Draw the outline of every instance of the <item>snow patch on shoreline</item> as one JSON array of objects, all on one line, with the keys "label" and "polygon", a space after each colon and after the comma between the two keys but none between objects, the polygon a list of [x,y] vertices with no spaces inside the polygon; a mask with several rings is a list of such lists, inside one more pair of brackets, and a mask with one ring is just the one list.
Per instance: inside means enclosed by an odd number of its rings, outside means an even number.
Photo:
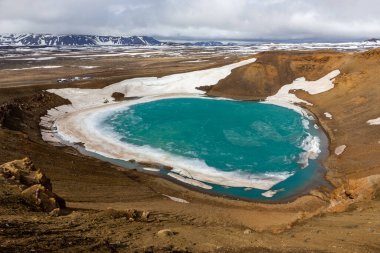
[{"label": "snow patch on shoreline", "polygon": [[177,180],[188,184],[202,188],[207,189],[209,190],[213,188],[212,186],[206,184],[194,179],[184,177],[174,173],[169,172],[168,175],[169,176],[176,179]]},{"label": "snow patch on shoreline", "polygon": [[324,114],[326,118],[331,119],[332,119],[332,114],[328,113],[330,112],[325,112]]},{"label": "snow patch on shoreline", "polygon": [[338,157],[339,156],[344,152],[347,146],[345,145],[341,145],[337,147],[336,146],[335,153]]},{"label": "snow patch on shoreline", "polygon": [[7,60],[24,61],[42,61],[55,59],[58,57],[39,57],[35,58],[23,58],[9,59]]},{"label": "snow patch on shoreline", "polygon": [[203,62],[207,62],[210,60],[204,59],[199,59],[197,60],[190,60],[180,62],[182,63],[196,63]]},{"label": "snow patch on shoreline", "polygon": [[109,101],[113,101],[111,96],[113,92],[120,92],[126,94],[131,97],[156,97],[157,100],[161,96],[166,97],[170,96],[174,97],[182,94],[199,95],[204,94],[204,92],[195,88],[205,85],[214,85],[220,80],[229,75],[233,69],[248,64],[255,62],[255,58],[251,59],[216,68],[215,68],[165,76],[160,78],[154,77],[137,78],[129,79],[108,86],[102,89],[83,89],[77,88],[53,89],[47,90],[50,92],[67,99],[72,103],[72,107],[79,110],[104,105],[103,101],[106,99]]},{"label": "snow patch on shoreline", "polygon": [[146,167],[141,168],[146,171],[155,172],[159,172],[160,170],[161,169]]},{"label": "snow patch on shoreline", "polygon": [[188,204],[189,202],[185,200],[180,198],[174,197],[164,194],[161,194],[164,196],[172,200],[173,201],[180,203]]},{"label": "snow patch on shoreline", "polygon": [[272,96],[267,97],[262,103],[267,103],[276,105],[288,108],[294,110],[302,115],[307,116],[306,111],[296,104],[304,104],[312,106],[312,104],[304,100],[298,98],[292,91],[297,90],[302,90],[307,92],[312,95],[323,93],[335,87],[333,83],[336,77],[340,74],[340,70],[334,70],[325,76],[315,81],[307,81],[304,77],[296,79],[293,83],[282,86],[276,94]]},{"label": "snow patch on shoreline", "polygon": [[79,66],[79,68],[86,69],[92,69],[100,67],[98,66]]},{"label": "snow patch on shoreline", "polygon": [[54,69],[63,67],[61,66],[37,66],[35,67],[23,68],[7,69],[3,69],[6,70],[14,71],[25,70],[41,69]]},{"label": "snow patch on shoreline", "polygon": [[369,120],[366,122],[370,125],[380,125],[380,117],[377,117],[379,118]]}]

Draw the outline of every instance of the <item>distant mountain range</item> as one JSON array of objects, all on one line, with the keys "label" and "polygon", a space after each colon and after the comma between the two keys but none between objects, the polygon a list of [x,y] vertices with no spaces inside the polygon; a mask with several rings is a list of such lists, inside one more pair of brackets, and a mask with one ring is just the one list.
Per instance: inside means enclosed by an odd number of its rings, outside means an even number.
[{"label": "distant mountain range", "polygon": [[225,43],[217,41],[208,41],[190,42],[173,42],[167,41],[169,42],[163,42],[164,45],[173,46],[193,46],[206,47],[225,46],[234,46],[238,44],[234,43]]},{"label": "distant mountain range", "polygon": [[[162,42],[152,37],[146,36],[109,36],[87,35],[77,35],[71,34],[63,35],[41,34],[9,34],[7,35],[0,35],[0,46],[8,46],[12,47],[17,46],[36,46],[40,47],[51,46],[112,46],[116,45],[125,46],[155,46],[159,45],[178,46],[208,46],[212,47],[219,46],[231,46],[238,45],[235,43],[224,43],[217,41],[184,42]],[[373,38],[362,42],[380,43],[380,39]],[[267,43],[269,41],[262,41]]]},{"label": "distant mountain range", "polygon": [[232,43],[225,44],[221,42],[215,41],[187,42],[180,43],[178,42],[162,42],[152,37],[146,36],[132,36],[128,37],[120,36],[108,36],[86,35],[75,35],[71,34],[63,35],[39,34],[9,34],[7,35],[0,35],[0,46],[76,46],[111,46],[115,45],[128,46],[147,46],[152,45],[156,46],[158,45],[181,46],[227,46],[236,45]]},{"label": "distant mountain range", "polygon": [[380,39],[376,38],[372,38],[368,40],[365,41],[368,42],[372,42],[376,43],[380,42]]},{"label": "distant mountain range", "polygon": [[133,36],[129,37],[117,36],[107,36],[85,35],[61,35],[39,34],[11,34],[7,35],[0,35],[0,45],[7,46],[94,46],[115,45],[119,45],[134,46],[141,45],[145,46],[150,45],[161,45],[162,43],[152,37],[144,36]]}]

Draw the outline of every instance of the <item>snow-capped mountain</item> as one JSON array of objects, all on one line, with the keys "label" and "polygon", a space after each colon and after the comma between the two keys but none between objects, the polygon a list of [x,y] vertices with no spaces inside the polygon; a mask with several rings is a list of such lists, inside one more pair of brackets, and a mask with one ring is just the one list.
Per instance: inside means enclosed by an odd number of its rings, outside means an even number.
[{"label": "snow-capped mountain", "polygon": [[138,45],[161,45],[162,43],[152,37],[144,36],[133,36],[129,37],[117,36],[107,36],[85,35],[61,35],[39,34],[11,34],[7,35],[0,35],[0,45],[13,46],[92,46],[115,45],[129,45],[133,46]]},{"label": "snow-capped mountain", "polygon": [[379,43],[380,41],[380,39],[376,38],[372,38],[367,40],[364,42],[368,42]]},{"label": "snow-capped mountain", "polygon": [[197,42],[193,43],[193,45],[198,46],[221,46],[226,45],[221,42],[217,41],[200,41],[202,42]]}]

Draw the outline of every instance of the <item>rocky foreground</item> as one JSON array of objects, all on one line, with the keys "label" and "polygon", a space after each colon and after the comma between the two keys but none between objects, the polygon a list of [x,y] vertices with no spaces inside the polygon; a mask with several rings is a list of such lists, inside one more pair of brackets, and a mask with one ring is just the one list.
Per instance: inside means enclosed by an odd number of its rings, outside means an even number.
[{"label": "rocky foreground", "polygon": [[33,210],[48,212],[52,214],[56,213],[58,214],[67,206],[64,200],[53,192],[51,182],[41,170],[35,168],[33,163],[29,158],[25,158],[22,160],[17,160],[0,165],[0,172],[2,183],[14,188],[16,192],[28,206]]},{"label": "rocky foreground", "polygon": [[[151,215],[149,211],[140,211],[132,209],[120,211],[109,209],[99,212],[75,212],[72,208],[67,208],[65,200],[52,191],[52,185],[50,179],[46,177],[45,173],[39,169],[37,169],[29,158],[25,158],[21,160],[16,160],[0,165],[0,204],[1,202],[0,214],[2,214],[0,221],[0,236],[3,240],[0,249],[5,252],[20,252],[35,251],[42,252],[46,250],[55,251],[71,245],[70,250],[74,250],[77,243],[81,245],[88,245],[87,249],[93,251],[114,251],[121,243],[119,240],[112,243],[107,239],[101,240],[98,238],[89,238],[85,236],[74,238],[65,233],[61,234],[59,242],[50,241],[45,241],[42,237],[53,234],[55,230],[60,232],[64,231],[54,227],[58,225],[67,229],[76,227],[74,217],[83,225],[88,227],[90,222],[92,228],[101,227],[101,223],[105,224],[111,222],[118,226],[123,226],[117,223],[127,223],[139,222],[140,224],[155,222],[160,215]],[[157,237],[169,237],[174,235],[175,233],[169,229],[162,229],[157,232]],[[23,244],[16,244],[9,236],[18,240],[26,239]],[[41,239],[36,246],[33,241],[38,238]],[[186,249],[175,249],[175,251],[182,252],[186,252]],[[174,250],[173,246],[162,250]],[[142,249],[149,252],[150,247]],[[79,231],[75,229],[76,232],[85,232],[85,229]],[[62,215],[62,219],[53,219]],[[25,219],[29,220],[31,216],[33,221],[27,221]]]},{"label": "rocky foreground", "polygon": [[[377,234],[378,225],[375,212],[380,208],[380,204],[371,203],[363,199],[354,206],[350,205],[351,210],[345,215],[322,217],[298,224],[293,228],[279,234],[268,233],[262,232],[258,233],[249,228],[243,229],[230,228],[223,232],[215,223],[204,223],[201,230],[196,224],[188,224],[178,216],[174,214],[167,214],[131,209],[117,210],[110,208],[103,210],[82,209],[66,207],[65,201],[53,192],[51,182],[41,170],[36,168],[29,158],[25,158],[0,165],[0,239],[2,243],[0,247],[0,252],[86,252],[90,251],[99,252],[251,252],[330,252],[330,251],[315,251],[309,247],[304,249],[302,245],[310,245],[315,239],[319,240],[329,236],[330,231],[336,231],[336,236],[343,235],[340,240],[352,245],[352,239],[357,240],[358,235],[363,236]],[[362,190],[374,189],[367,187],[370,182],[356,182],[356,184],[345,186],[335,191],[336,196],[342,197],[341,193],[348,194],[349,199],[357,201],[357,196],[363,196],[363,192],[358,191],[358,187]],[[361,245],[358,252],[376,252],[378,245],[374,240],[373,244]],[[193,235],[194,231],[204,233],[208,231],[207,241],[219,241],[219,245],[207,242],[199,243],[199,237]],[[331,244],[331,252],[355,252],[347,250],[338,244]],[[219,240],[230,233],[229,246]],[[280,244],[270,246],[270,238],[279,240]],[[312,230],[313,237],[304,235],[304,230]],[[146,236],[154,237],[151,244],[147,244]],[[170,228],[177,222],[181,223],[181,227]],[[365,196],[374,196],[374,192],[366,192]],[[292,242],[300,246],[287,245]],[[338,224],[344,225],[339,227],[333,227]],[[358,215],[356,221],[351,219]],[[239,246],[234,243],[244,243]],[[185,241],[183,236],[188,237]],[[169,228],[164,228],[169,224]]]}]

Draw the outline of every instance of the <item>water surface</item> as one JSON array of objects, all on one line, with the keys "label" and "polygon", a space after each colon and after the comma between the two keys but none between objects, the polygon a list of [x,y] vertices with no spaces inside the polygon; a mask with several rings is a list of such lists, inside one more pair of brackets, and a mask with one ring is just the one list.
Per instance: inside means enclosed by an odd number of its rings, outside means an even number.
[{"label": "water surface", "polygon": [[[309,186],[322,181],[323,173],[319,165],[319,160],[310,160],[305,164],[305,156],[311,147],[310,139],[318,137],[321,141],[319,148],[323,149],[326,144],[324,134],[314,128],[314,122],[306,119],[296,112],[279,106],[254,102],[247,102],[224,100],[192,98],[177,98],[175,99],[166,99],[134,105],[108,116],[103,121],[101,125],[107,132],[111,131],[123,142],[138,146],[148,146],[155,150],[180,158],[177,162],[183,166],[189,163],[198,164],[199,169],[213,176],[213,172],[210,168],[223,172],[230,172],[231,177],[245,177],[251,180],[259,180],[263,182],[277,180],[270,190],[278,192],[270,198],[276,200],[287,198],[304,191]],[[211,192],[236,197],[254,199],[267,199],[269,194],[264,194],[269,189],[248,189],[244,187],[225,187],[222,182],[215,184],[207,183],[213,187]]]}]

